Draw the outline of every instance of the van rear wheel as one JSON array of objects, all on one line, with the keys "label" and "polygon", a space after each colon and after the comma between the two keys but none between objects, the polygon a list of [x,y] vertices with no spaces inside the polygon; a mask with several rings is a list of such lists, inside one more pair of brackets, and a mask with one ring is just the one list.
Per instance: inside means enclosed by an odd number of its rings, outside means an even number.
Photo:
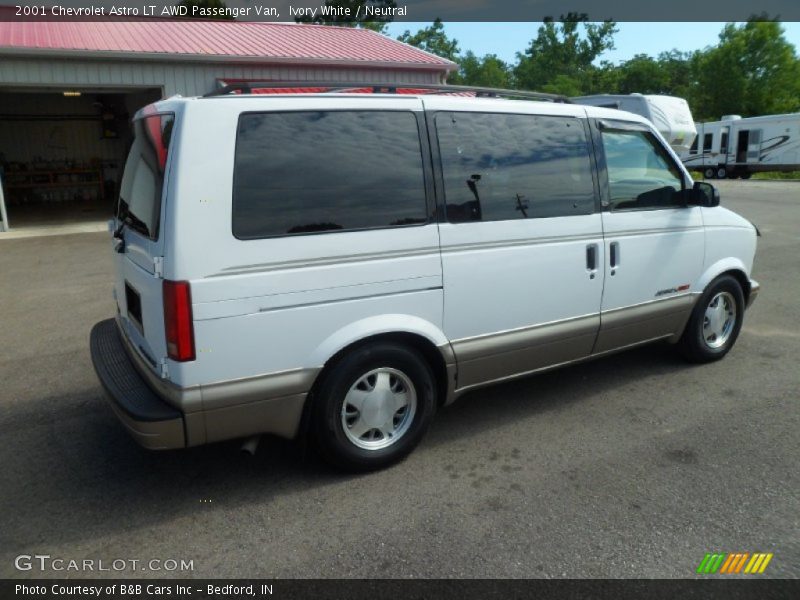
[{"label": "van rear wheel", "polygon": [[336,466],[351,471],[367,471],[384,467],[400,460],[412,451],[421,440],[428,428],[435,412],[435,385],[434,376],[428,363],[413,349],[388,342],[377,342],[358,347],[331,366],[323,375],[314,393],[313,418],[314,438],[323,458]]}]

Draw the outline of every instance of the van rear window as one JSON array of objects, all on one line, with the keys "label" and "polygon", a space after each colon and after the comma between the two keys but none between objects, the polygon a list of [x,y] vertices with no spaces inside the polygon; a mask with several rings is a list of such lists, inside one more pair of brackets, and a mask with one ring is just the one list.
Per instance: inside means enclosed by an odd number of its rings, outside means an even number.
[{"label": "van rear window", "polygon": [[245,113],[239,119],[235,159],[233,193],[233,234],[241,240],[279,236],[414,225],[428,222],[421,149],[416,117],[412,112],[366,111],[313,111],[315,112]]},{"label": "van rear window", "polygon": [[147,116],[134,122],[134,141],[127,159],[121,187],[117,214],[117,218],[141,234],[153,240],[158,239],[162,195],[163,191],[164,177],[174,121],[174,114],[160,114]]}]

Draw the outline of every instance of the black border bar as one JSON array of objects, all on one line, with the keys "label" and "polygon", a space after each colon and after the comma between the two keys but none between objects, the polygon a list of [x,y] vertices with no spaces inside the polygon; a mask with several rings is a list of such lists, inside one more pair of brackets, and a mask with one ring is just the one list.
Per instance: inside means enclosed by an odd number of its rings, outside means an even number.
[{"label": "black border bar", "polygon": [[251,599],[298,600],[302,599],[327,600],[499,600],[544,599],[548,598],[586,600],[650,599],[655,600],[714,599],[737,600],[743,599],[780,600],[800,597],[800,580],[751,578],[744,576],[721,579],[711,576],[707,579],[661,580],[657,579],[553,580],[370,580],[358,579],[310,580],[240,579],[220,580],[70,579],[0,580],[0,598],[7,600],[22,598],[34,598],[50,600],[80,600],[97,597],[102,600],[177,599],[228,600]]}]

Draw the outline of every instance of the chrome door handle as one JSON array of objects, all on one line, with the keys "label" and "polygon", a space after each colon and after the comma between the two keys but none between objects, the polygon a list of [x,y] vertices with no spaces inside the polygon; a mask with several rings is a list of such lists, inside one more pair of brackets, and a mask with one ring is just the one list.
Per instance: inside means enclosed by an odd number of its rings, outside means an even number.
[{"label": "chrome door handle", "polygon": [[596,275],[597,269],[597,260],[598,248],[597,244],[588,244],[586,247],[586,268],[589,273],[590,279],[594,279]]},{"label": "chrome door handle", "polygon": [[620,251],[618,242],[612,242],[609,248],[610,266],[611,270],[609,274],[614,275],[620,263]]}]

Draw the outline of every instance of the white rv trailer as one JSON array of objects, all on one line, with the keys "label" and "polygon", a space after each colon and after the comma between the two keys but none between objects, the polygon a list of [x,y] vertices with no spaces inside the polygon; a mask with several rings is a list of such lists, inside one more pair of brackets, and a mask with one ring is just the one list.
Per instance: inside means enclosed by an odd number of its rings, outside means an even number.
[{"label": "white rv trailer", "polygon": [[636,93],[627,95],[621,95],[603,94],[570,98],[573,102],[581,104],[623,110],[642,116],[650,120],[676,153],[680,155],[688,150],[696,136],[695,124],[687,101],[683,98],[661,95],[644,95]]},{"label": "white rv trailer", "polygon": [[755,172],[800,170],[800,113],[793,113],[745,118],[735,115],[725,115],[720,121],[696,124],[698,134],[693,146],[679,155],[687,168],[702,170],[706,178],[748,177]]}]

